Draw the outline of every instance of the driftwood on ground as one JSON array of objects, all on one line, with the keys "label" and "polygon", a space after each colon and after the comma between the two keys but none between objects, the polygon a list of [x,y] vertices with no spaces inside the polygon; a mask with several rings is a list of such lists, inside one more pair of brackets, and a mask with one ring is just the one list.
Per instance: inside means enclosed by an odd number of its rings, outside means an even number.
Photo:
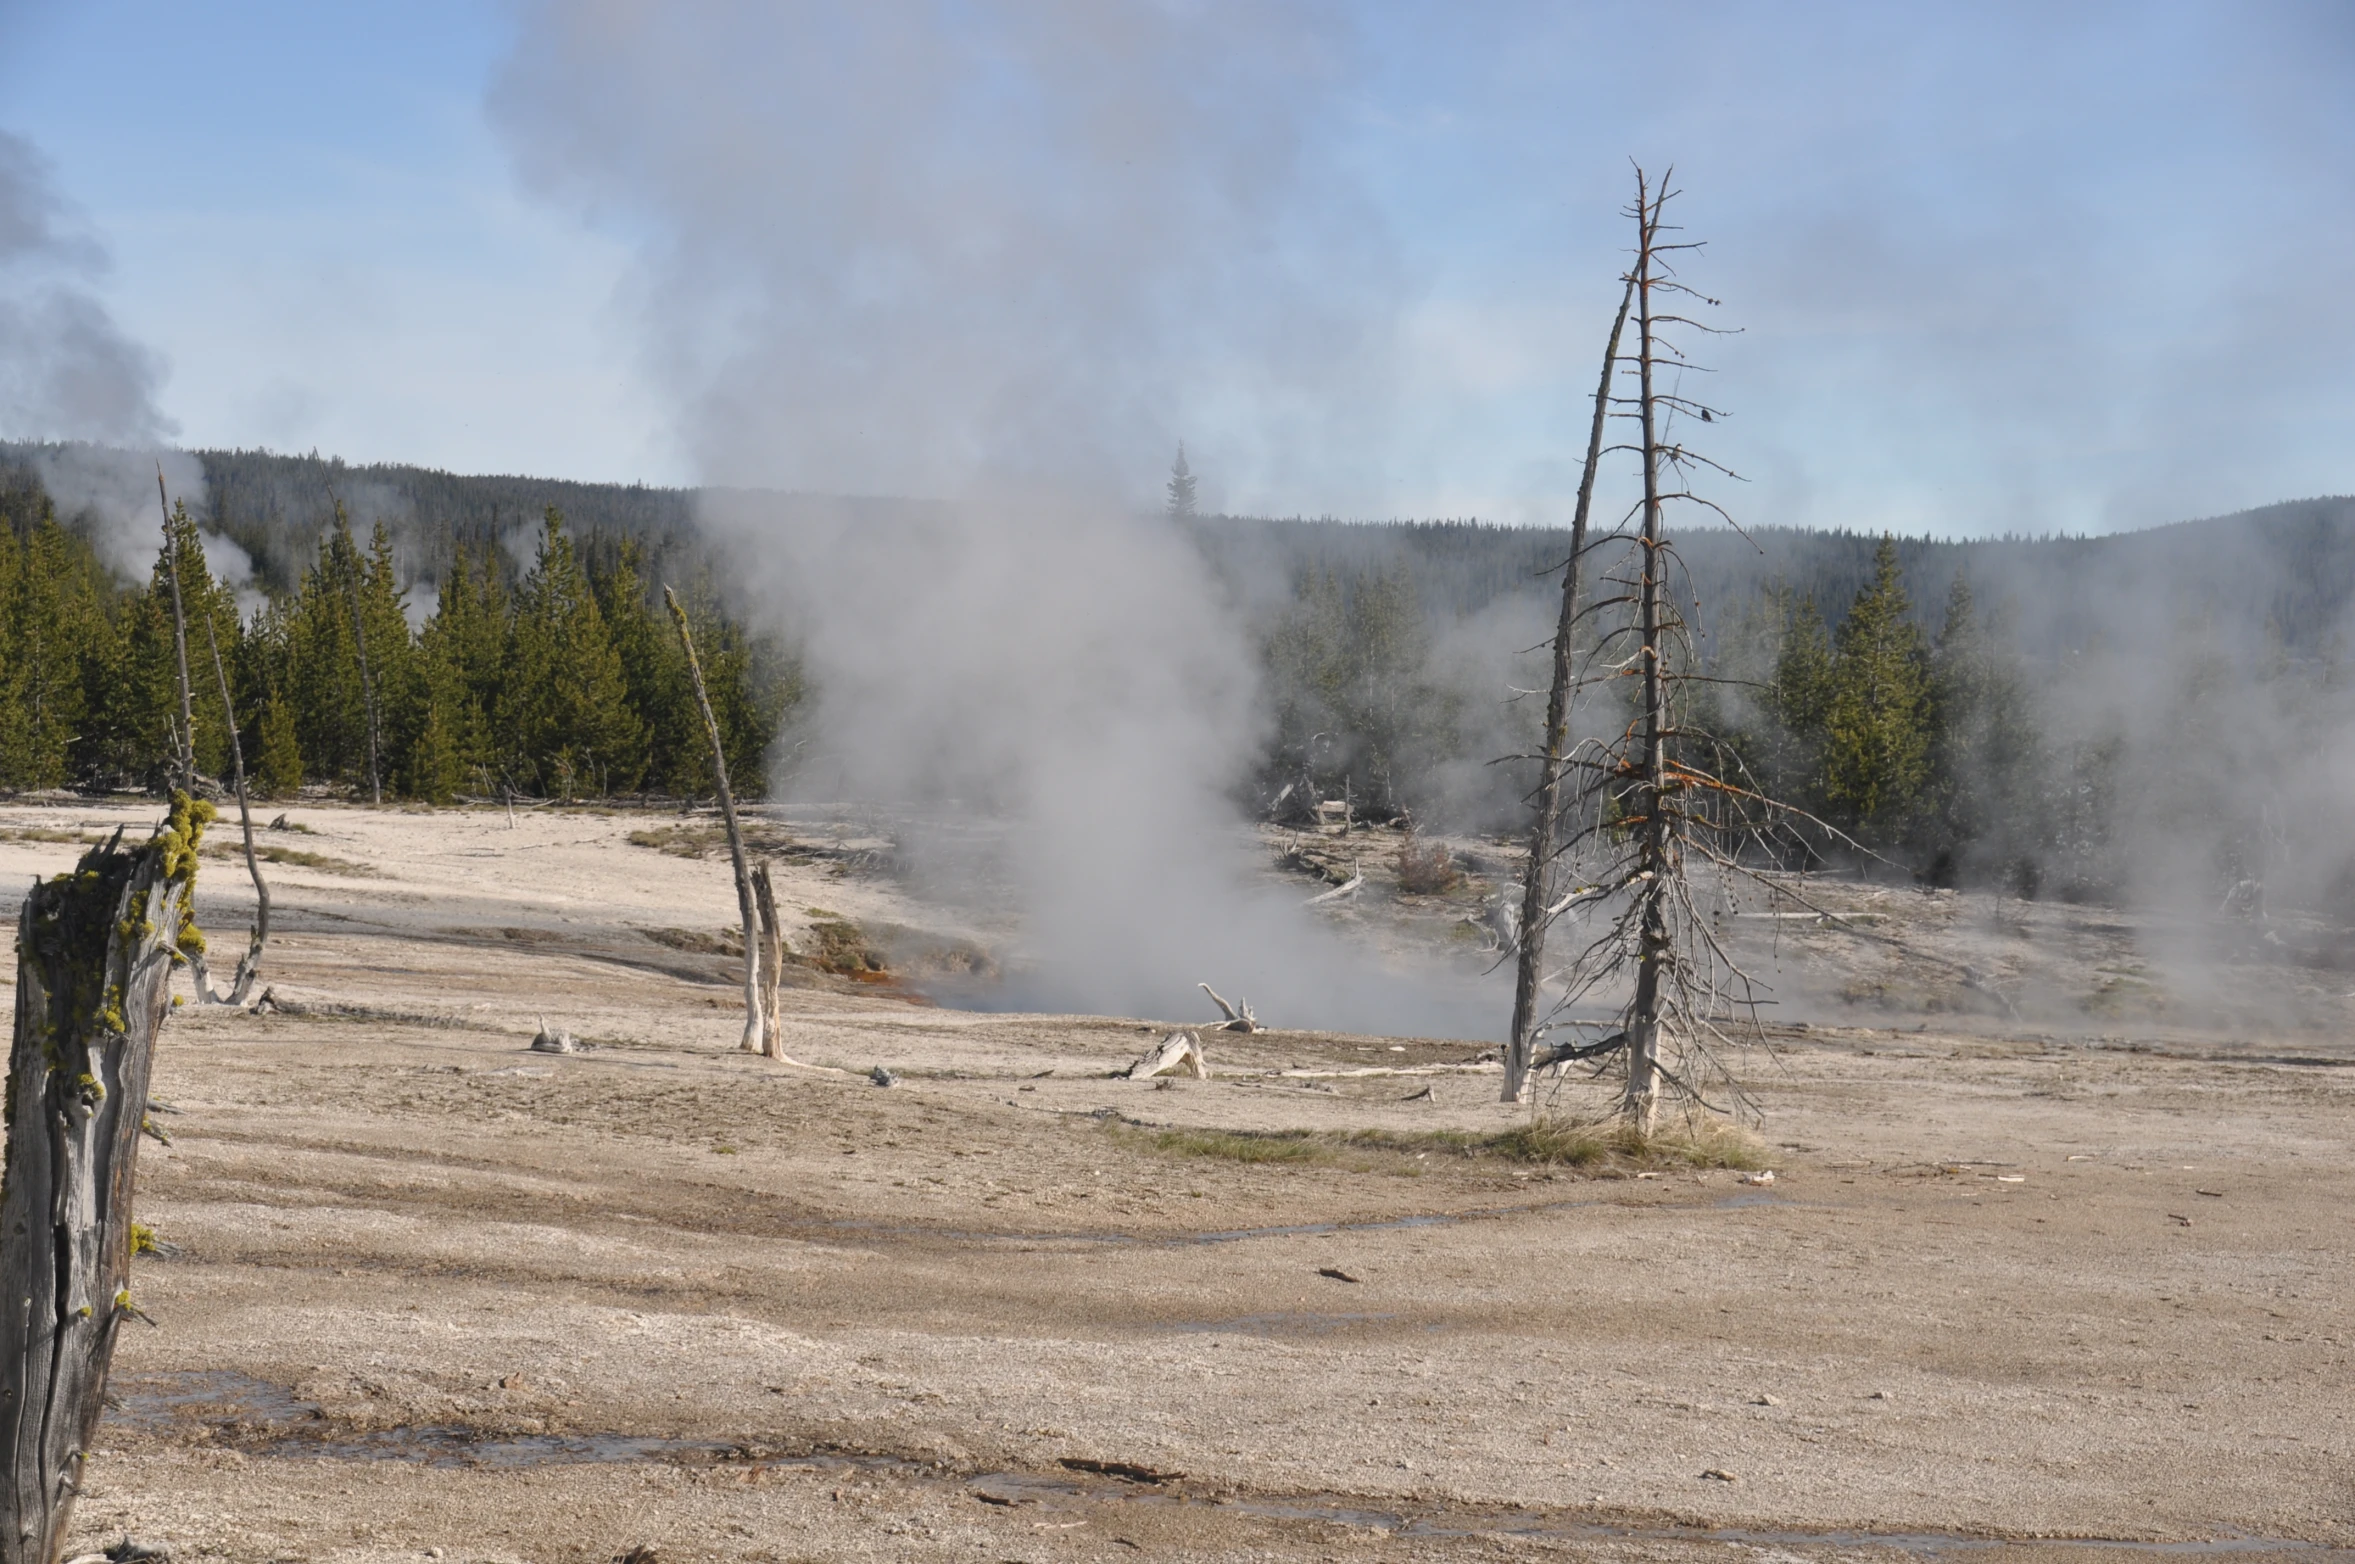
[{"label": "driftwood on ground", "polygon": [[1171,1033],[1134,1063],[1126,1073],[1128,1079],[1145,1079],[1172,1073],[1182,1069],[1196,1079],[1207,1079],[1206,1058],[1198,1036],[1192,1031],[1178,1030]]},{"label": "driftwood on ground", "polygon": [[171,1005],[170,976],[194,930],[190,917],[199,838],[212,807],[179,793],[164,827],[144,846],[121,849],[120,835],[82,857],[74,872],[34,885],[22,905],[7,1106],[11,1127],[0,1207],[0,1278],[10,1303],[0,1318],[0,1564],[52,1564],[58,1557],[101,1411],[115,1337],[124,1320],[136,1317],[129,1276],[134,1171],[157,1032]]},{"label": "driftwood on ground", "polygon": [[1239,1000],[1232,1006],[1205,982],[1200,987],[1220,1010],[1225,1019],[1211,1029],[1249,1033],[1254,1033],[1262,1029],[1246,1000]]},{"label": "driftwood on ground", "polygon": [[1330,890],[1307,899],[1302,905],[1310,907],[1327,904],[1352,897],[1364,886],[1365,876],[1360,871],[1344,883]]}]

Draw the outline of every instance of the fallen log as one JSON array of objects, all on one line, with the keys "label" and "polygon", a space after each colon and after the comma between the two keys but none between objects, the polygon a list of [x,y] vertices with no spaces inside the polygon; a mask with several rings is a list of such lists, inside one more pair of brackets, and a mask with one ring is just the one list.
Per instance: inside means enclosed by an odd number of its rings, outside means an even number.
[{"label": "fallen log", "polygon": [[1182,1067],[1195,1079],[1207,1079],[1206,1060],[1198,1035],[1190,1031],[1180,1030],[1171,1033],[1132,1065],[1126,1073],[1127,1079],[1146,1079],[1174,1072]]},{"label": "fallen log", "polygon": [[1318,906],[1353,897],[1364,884],[1364,875],[1361,871],[1338,887],[1305,900],[1302,905],[1308,907]]},{"label": "fallen log", "polygon": [[50,1564],[59,1557],[90,1443],[98,1425],[116,1333],[123,1319],[139,1317],[129,1289],[133,1179],[156,1036],[171,1005],[170,976],[197,935],[191,913],[199,841],[212,807],[177,793],[165,824],[146,845],[125,850],[117,838],[83,856],[73,872],[33,886],[21,908],[13,1037],[8,1078],[5,1195],[0,1197],[0,1283],[10,1304],[0,1321],[0,1564]]}]

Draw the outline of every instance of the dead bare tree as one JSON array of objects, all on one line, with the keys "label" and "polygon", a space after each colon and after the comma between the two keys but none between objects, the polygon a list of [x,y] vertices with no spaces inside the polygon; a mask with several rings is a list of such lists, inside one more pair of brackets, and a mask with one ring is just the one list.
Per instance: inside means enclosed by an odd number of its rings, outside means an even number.
[{"label": "dead bare tree", "polygon": [[1691,627],[1670,584],[1682,568],[1664,519],[1668,504],[1695,504],[1731,523],[1723,508],[1694,491],[1693,479],[1706,472],[1738,480],[1738,475],[1673,438],[1675,419],[1714,423],[1722,413],[1681,393],[1681,374],[1698,371],[1671,339],[1675,330],[1715,331],[1680,310],[1714,302],[1678,280],[1673,261],[1699,245],[1674,239],[1663,213],[1675,194],[1665,179],[1656,189],[1639,167],[1633,206],[1638,241],[1629,280],[1637,338],[1634,353],[1616,355],[1608,416],[1635,424],[1636,438],[1606,449],[1638,456],[1643,490],[1629,519],[1609,536],[1630,546],[1596,601],[1578,612],[1611,616],[1569,693],[1596,686],[1621,696],[1617,728],[1572,746],[1562,764],[1574,781],[1575,817],[1557,851],[1578,868],[1571,890],[1543,909],[1549,919],[1575,908],[1594,916],[1593,933],[1566,965],[1552,1021],[1597,993],[1626,994],[1594,1042],[1531,1048],[1531,1067],[1595,1058],[1624,1066],[1619,1115],[1638,1134],[1652,1131],[1664,1089],[1691,1106],[1710,1106],[1708,1088],[1722,1086],[1734,1112],[1752,1106],[1725,1058],[1737,1027],[1755,1039],[1763,988],[1727,951],[1701,898],[1715,897],[1726,912],[1745,886],[1766,891],[1770,837],[1817,822],[1765,796],[1748,777],[1734,751],[1703,728],[1688,696],[1709,677],[1698,667]]},{"label": "dead bare tree", "polygon": [[[163,514],[164,553],[173,611],[174,639],[177,662],[178,725],[175,735],[175,772],[170,786],[185,791],[194,790],[194,773],[192,696],[185,632],[185,615],[179,568],[179,529],[167,494],[164,476],[159,462],[157,470],[159,501]],[[184,507],[177,521],[184,524],[186,516]]]},{"label": "dead bare tree", "polygon": [[665,585],[664,598],[682,642],[692,689],[712,751],[715,787],[728,839],[740,908],[744,947],[746,1019],[739,1050],[783,1058],[781,1032],[768,1026],[764,1006],[763,941],[754,888],[726,769],[723,740],[706,689],[687,616],[672,589]]},{"label": "dead bare tree", "polygon": [[762,1050],[768,1057],[784,1059],[781,1010],[782,973],[786,949],[768,863],[755,865],[751,875],[759,924],[762,998]]},{"label": "dead bare tree", "polygon": [[191,911],[199,842],[212,807],[179,790],[165,824],[144,847],[121,849],[121,834],[83,856],[74,873],[34,884],[21,910],[13,1037],[8,1080],[5,1194],[0,1196],[0,1270],[12,1306],[0,1311],[0,1442],[8,1467],[0,1491],[0,1564],[56,1564],[101,1412],[116,1333],[126,1318],[143,1317],[132,1301],[129,1273],[135,1159],[146,1109],[155,1038],[170,1007],[170,974],[194,933]]},{"label": "dead bare tree", "polygon": [[[261,961],[268,941],[271,904],[268,888],[258,864],[239,729],[211,612],[206,613],[207,636],[219,688],[230,747],[245,861],[256,892],[256,913],[246,953],[241,957],[225,1002],[236,1007],[245,1005],[258,979]],[[215,1002],[200,956],[194,958],[193,973],[201,1001]]]},{"label": "dead bare tree", "polygon": [[1593,409],[1588,446],[1575,506],[1553,653],[1551,677],[1523,893],[1515,940],[1518,956],[1513,1017],[1504,1064],[1503,1101],[1519,1101],[1526,1082],[1537,1016],[1561,796],[1573,673],[1573,643],[1577,629],[1588,526],[1620,343],[1636,287],[1631,273],[1609,333]]}]

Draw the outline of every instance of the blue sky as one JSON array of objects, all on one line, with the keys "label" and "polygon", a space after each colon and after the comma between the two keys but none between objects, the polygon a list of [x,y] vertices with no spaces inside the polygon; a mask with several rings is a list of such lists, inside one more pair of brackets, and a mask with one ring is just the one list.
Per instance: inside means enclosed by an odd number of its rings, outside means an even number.
[{"label": "blue sky", "polygon": [[[1629,157],[1678,167],[1686,220],[1711,246],[1692,271],[1741,334],[1709,345],[1720,454],[1752,480],[1725,498],[1747,520],[1963,534],[2141,525],[2355,486],[2355,307],[2340,282],[2355,231],[2355,10],[2338,4],[1133,6],[1154,25],[1123,31],[1094,3],[908,5],[898,33],[807,5],[210,5],[0,0],[0,129],[31,143],[109,267],[82,275],[125,334],[163,357],[157,400],[183,440],[573,477],[923,490],[957,486],[1006,456],[1123,472],[1142,499],[1181,435],[1221,504],[1283,512],[1561,519],[1618,266]],[[1145,261],[1097,232],[1136,217],[1116,183],[1131,144],[1153,183],[1190,190],[1203,231]],[[974,411],[1027,395],[1043,408],[1114,406],[1079,455],[1043,428]],[[864,102],[938,82],[982,82],[948,112],[862,116]],[[986,193],[1005,221],[952,226],[891,190]],[[1107,74],[1146,107],[1114,124],[1096,99],[1060,120],[1037,105],[1086,98]],[[1020,266],[971,262],[974,236],[1023,231],[1037,245]],[[879,264],[901,279],[889,312],[860,313]],[[973,367],[1015,354],[1019,378]],[[965,454],[895,464],[895,450]]]}]

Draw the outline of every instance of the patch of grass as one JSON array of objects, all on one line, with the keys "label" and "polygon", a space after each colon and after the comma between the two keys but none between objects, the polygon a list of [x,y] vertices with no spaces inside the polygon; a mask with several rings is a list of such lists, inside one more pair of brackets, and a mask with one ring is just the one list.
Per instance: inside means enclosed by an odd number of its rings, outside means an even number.
[{"label": "patch of grass", "polygon": [[[372,866],[313,851],[256,843],[256,857],[264,863],[308,868],[349,877],[377,877],[379,872]],[[242,862],[243,850],[240,842],[207,842],[200,850],[207,857]]]},{"label": "patch of grass", "polygon": [[1767,1165],[1766,1147],[1746,1129],[1710,1119],[1644,1136],[1622,1126],[1585,1124],[1549,1117],[1490,1133],[1448,1130],[1408,1132],[1369,1129],[1352,1131],[1246,1131],[1188,1128],[1143,1132],[1115,1126],[1115,1132],[1163,1154],[1238,1162],[1339,1165],[1366,1171],[1418,1172],[1436,1158],[1618,1173],[1676,1167],[1751,1170]]},{"label": "patch of grass", "polygon": [[104,835],[74,831],[35,827],[0,829],[0,840],[95,845],[106,840]]},{"label": "patch of grass", "polygon": [[652,942],[687,953],[739,957],[743,954],[743,939],[740,929],[724,929],[716,933],[684,928],[641,928],[638,932]]},{"label": "patch of grass", "polygon": [[[700,859],[714,853],[727,853],[727,834],[724,824],[677,824],[630,831],[625,838],[629,843],[685,858]],[[740,820],[739,824],[747,852],[782,853],[797,845],[783,829],[763,822]]]},{"label": "patch of grass", "polygon": [[1146,1137],[1154,1149],[1168,1154],[1247,1163],[1328,1163],[1340,1160],[1337,1147],[1308,1132],[1242,1132],[1211,1129],[1174,1129],[1155,1132]]},{"label": "patch of grass", "polygon": [[818,970],[867,982],[887,981],[888,966],[884,953],[870,945],[865,932],[857,925],[841,918],[821,917],[812,920],[809,926],[813,949],[803,954],[803,959]]}]

